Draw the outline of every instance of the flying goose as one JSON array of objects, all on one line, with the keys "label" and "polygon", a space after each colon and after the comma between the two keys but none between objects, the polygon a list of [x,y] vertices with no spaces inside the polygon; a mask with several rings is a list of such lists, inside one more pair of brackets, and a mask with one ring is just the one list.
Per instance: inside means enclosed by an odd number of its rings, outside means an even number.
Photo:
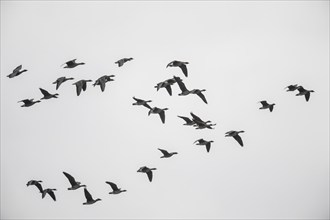
[{"label": "flying goose", "polygon": [[165,110],[168,110],[168,108],[163,108],[163,109],[156,107],[152,108],[151,108],[148,113],[148,117],[150,114],[159,114],[160,117],[163,124],[165,123]]},{"label": "flying goose", "polygon": [[195,124],[195,122],[189,118],[187,117],[181,116],[177,116],[182,119],[183,119],[186,123],[182,125],[186,125],[191,126]]},{"label": "flying goose", "polygon": [[290,85],[284,88],[288,90],[286,90],[287,92],[291,91],[295,91],[298,87],[298,85],[297,84],[291,85]]},{"label": "flying goose", "polygon": [[26,69],[22,70],[20,69],[22,69],[22,65],[19,65],[19,66],[15,68],[11,74],[7,75],[8,76],[6,77],[13,78],[21,74],[23,74],[21,73],[28,71]]},{"label": "flying goose", "polygon": [[167,151],[163,149],[158,148],[158,151],[159,149],[162,153],[164,155],[159,158],[168,158],[174,155],[175,154],[179,154],[176,152],[170,152],[170,153]]},{"label": "flying goose", "polygon": [[124,65],[124,63],[127,63],[125,62],[130,61],[134,59],[132,58],[123,58],[119,60],[114,63],[119,65],[117,66],[120,67]]},{"label": "flying goose", "polygon": [[271,113],[273,110],[273,106],[274,108],[275,103],[271,104],[267,103],[267,101],[263,100],[264,101],[260,101],[260,102],[262,105],[263,106],[258,109],[269,109]]},{"label": "flying goose", "polygon": [[207,120],[209,121],[204,121],[199,117],[193,113],[191,111],[190,113],[193,118],[192,117],[192,121],[198,126],[202,126],[209,125],[206,123],[211,123],[211,121]]},{"label": "flying goose", "polygon": [[28,182],[26,185],[28,186],[33,185],[35,185],[38,189],[41,194],[43,191],[43,189],[40,183],[43,181],[39,180],[38,181],[36,180],[31,180],[29,181]]},{"label": "flying goose", "polygon": [[114,75],[104,75],[97,79],[93,85],[95,87],[96,85],[100,85],[101,91],[104,92],[105,88],[105,86],[106,82],[113,81],[115,80],[110,77],[114,77]]},{"label": "flying goose", "polygon": [[206,99],[203,93],[201,93],[207,90],[203,89],[199,90],[201,89],[194,89],[190,91],[190,94],[195,94],[199,96],[203,101],[204,103],[208,104]]},{"label": "flying goose", "polygon": [[43,198],[47,195],[45,194],[49,194],[54,201],[56,201],[56,199],[54,191],[56,191],[56,189],[52,189],[48,188],[44,190],[43,190],[42,194],[42,198]]},{"label": "flying goose", "polygon": [[146,100],[139,99],[135,97],[132,98],[136,101],[136,102],[131,105],[142,105],[148,108],[148,109],[152,109],[151,108],[148,104],[148,102],[153,102],[150,100],[144,101]]},{"label": "flying goose", "polygon": [[25,103],[20,107],[29,107],[35,104],[36,103],[42,102],[40,100],[34,101],[33,100],[35,99],[23,99],[25,100],[18,101],[18,103],[21,102]]},{"label": "flying goose", "polygon": [[190,64],[188,62],[184,62],[175,60],[173,61],[168,64],[167,64],[166,68],[169,67],[180,67],[180,68],[185,76],[188,77],[188,73],[187,69],[186,64]]},{"label": "flying goose", "polygon": [[67,65],[63,67],[65,68],[73,68],[79,65],[83,65],[86,63],[80,62],[82,63],[78,63],[77,64],[76,59],[75,59],[68,61],[61,66],[65,65]]},{"label": "flying goose", "polygon": [[86,198],[86,202],[83,203],[83,205],[90,205],[96,203],[97,201],[101,201],[101,199],[98,199],[100,198],[94,200],[91,195],[85,187],[84,189],[84,193]]},{"label": "flying goose", "polygon": [[196,145],[205,145],[206,147],[207,152],[209,152],[210,151],[211,143],[213,143],[212,139],[211,141],[207,141],[202,138],[197,140],[193,143],[196,143]]},{"label": "flying goose", "polygon": [[155,86],[153,87],[157,88],[157,92],[160,88],[165,88],[170,96],[172,96],[172,92],[171,85],[172,85],[177,82],[172,78],[159,83]]},{"label": "flying goose", "polygon": [[44,99],[59,98],[56,96],[60,95],[58,93],[54,94],[51,94],[47,91],[45,89],[39,88],[41,92],[43,95],[44,96],[40,99]]},{"label": "flying goose", "polygon": [[108,193],[111,194],[119,194],[123,192],[125,192],[128,190],[122,190],[119,188],[118,188],[116,184],[112,182],[106,181],[107,184],[109,184],[113,191]]},{"label": "flying goose", "polygon": [[79,96],[81,92],[81,90],[86,91],[87,86],[87,82],[92,82],[92,80],[80,80],[72,84],[77,86],[76,87],[77,96]]},{"label": "flying goose", "polygon": [[198,89],[188,90],[180,77],[175,76],[173,77],[179,86],[179,87],[181,91],[181,93],[177,95],[181,96],[185,96],[191,94],[195,94],[199,96],[203,101],[203,102],[207,104],[207,101],[203,93],[201,93],[207,90],[203,89],[202,90]]},{"label": "flying goose", "polygon": [[145,166],[142,167],[141,166],[137,172],[139,172],[146,173],[150,182],[152,182],[153,177],[152,170],[156,170],[156,168],[149,168]]},{"label": "flying goose", "polygon": [[59,77],[56,81],[51,84],[56,84],[56,90],[58,90],[58,89],[63,82],[64,84],[64,82],[69,80],[73,80],[74,78]]},{"label": "flying goose", "polygon": [[62,173],[67,177],[67,178],[69,181],[71,185],[72,186],[67,189],[70,190],[75,190],[81,187],[86,187],[86,185],[81,185],[81,183],[76,181],[74,177],[69,174],[65,172]]},{"label": "flying goose", "polygon": [[298,86],[298,88],[297,88],[299,92],[299,93],[295,95],[297,96],[305,96],[306,103],[307,102],[308,102],[310,97],[310,93],[315,91],[313,90],[307,90],[302,87],[304,86]]},{"label": "flying goose", "polygon": [[225,137],[232,137],[239,143],[242,148],[243,146],[243,142],[240,136],[239,137],[239,133],[243,133],[245,131],[229,131],[224,134],[226,134]]}]

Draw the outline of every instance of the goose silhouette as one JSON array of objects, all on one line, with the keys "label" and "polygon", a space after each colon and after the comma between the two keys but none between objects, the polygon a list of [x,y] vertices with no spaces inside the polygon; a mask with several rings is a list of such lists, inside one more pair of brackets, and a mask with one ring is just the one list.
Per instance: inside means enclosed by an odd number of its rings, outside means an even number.
[{"label": "goose silhouette", "polygon": [[174,61],[171,62],[167,64],[166,68],[169,67],[179,67],[182,71],[185,76],[188,77],[188,72],[186,64],[190,64],[187,62],[186,62],[174,60]]},{"label": "goose silhouette", "polygon": [[302,86],[300,86],[296,89],[298,89],[299,93],[295,95],[298,96],[305,96],[306,103],[307,101],[308,103],[310,96],[311,92],[314,92],[314,90],[308,90],[304,89],[304,87]]},{"label": "goose silhouette", "polygon": [[40,99],[44,99],[59,98],[56,96],[60,95],[58,93],[54,94],[50,94],[47,90],[40,88],[39,88],[41,92],[43,95],[44,96]]},{"label": "goose silhouette", "polygon": [[87,87],[87,82],[92,82],[92,80],[80,80],[72,84],[76,86],[77,97],[78,96],[79,96],[82,90],[85,91],[86,91]]},{"label": "goose silhouette", "polygon": [[26,187],[33,185],[37,187],[40,193],[44,192],[43,191],[42,185],[40,183],[43,181],[39,180],[30,180],[26,185],[28,186]]},{"label": "goose silhouette", "polygon": [[52,189],[48,188],[44,190],[43,190],[42,194],[42,198],[44,198],[46,195],[47,193],[55,202],[56,200],[56,199],[54,191],[56,191],[56,189]]},{"label": "goose silhouette", "polygon": [[276,103],[270,104],[266,101],[264,100],[259,102],[262,104],[262,107],[258,108],[261,109],[269,109],[270,111],[271,112],[272,112],[275,104]]},{"label": "goose silhouette", "polygon": [[101,199],[99,198],[95,199],[94,200],[92,196],[86,188],[84,188],[84,193],[86,200],[87,201],[82,204],[85,205],[90,205],[96,203],[97,201],[101,201]]},{"label": "goose silhouette", "polygon": [[148,108],[148,109],[152,109],[151,108],[148,103],[149,102],[153,102],[150,100],[144,100],[134,97],[133,98],[136,102],[131,105],[141,105]]},{"label": "goose silhouette", "polygon": [[119,194],[123,192],[125,192],[128,190],[122,190],[119,188],[118,188],[116,184],[112,182],[106,181],[107,184],[109,184],[113,191],[108,193],[111,194]]},{"label": "goose silhouette", "polygon": [[70,77],[70,78],[63,77],[59,77],[56,81],[51,84],[56,84],[56,90],[58,90],[58,89],[62,83],[63,83],[69,80],[73,80],[75,78]]},{"label": "goose silhouette", "polygon": [[137,172],[146,173],[150,182],[152,182],[153,176],[152,170],[156,170],[156,168],[148,168],[147,166],[143,166],[142,168],[141,166]]},{"label": "goose silhouette", "polygon": [[207,141],[202,138],[197,140],[193,143],[196,143],[196,145],[202,145],[206,146],[207,153],[208,152],[209,152],[211,147],[211,143],[215,142],[211,140],[212,141]]},{"label": "goose silhouette", "polygon": [[81,187],[86,187],[86,185],[81,185],[81,183],[76,181],[74,177],[69,174],[65,172],[62,173],[67,177],[67,178],[69,181],[71,185],[72,186],[67,189],[70,190],[75,190],[80,188]]},{"label": "goose silhouette", "polygon": [[114,81],[114,79],[110,78],[115,76],[113,75],[104,75],[97,79],[93,85],[95,87],[96,85],[100,85],[101,90],[103,93],[105,89],[105,85],[107,82]]},{"label": "goose silhouette", "polygon": [[119,65],[117,66],[119,67],[123,66],[126,62],[133,60],[133,58],[123,58],[119,60],[114,63]]},{"label": "goose silhouette", "polygon": [[74,68],[80,65],[84,65],[86,63],[80,62],[82,63],[78,63],[77,64],[76,59],[75,59],[68,61],[61,66],[65,65],[67,65],[63,67],[65,68]]},{"label": "goose silhouette", "polygon": [[25,100],[18,101],[18,103],[21,102],[25,103],[20,107],[29,107],[37,103],[42,102],[40,100],[34,101],[34,99],[23,99]]},{"label": "goose silhouette", "polygon": [[155,86],[153,87],[157,88],[157,92],[160,88],[165,88],[170,96],[172,96],[172,90],[171,85],[172,85],[177,82],[172,78],[159,83]]},{"label": "goose silhouette", "polygon": [[239,143],[242,148],[243,146],[243,142],[240,136],[239,137],[239,133],[243,133],[245,131],[229,131],[225,133],[225,137],[232,137]]},{"label": "goose silhouette", "polygon": [[182,92],[177,95],[181,96],[185,96],[191,94],[195,94],[199,96],[201,98],[204,103],[208,104],[206,99],[203,93],[201,93],[207,90],[203,89],[202,90],[198,89],[188,90],[180,77],[174,76],[174,78],[177,83],[178,84],[181,91]]},{"label": "goose silhouette", "polygon": [[163,124],[165,123],[165,110],[168,110],[168,108],[163,108],[163,109],[156,107],[152,108],[151,108],[148,113],[148,117],[150,114],[159,114],[160,117]]},{"label": "goose silhouette", "polygon": [[12,78],[16,77],[17,76],[18,76],[24,72],[28,71],[26,69],[22,70],[20,69],[22,69],[22,65],[19,65],[19,66],[15,68],[11,74],[7,75],[7,77]]},{"label": "goose silhouette", "polygon": [[167,151],[163,149],[158,148],[159,151],[162,151],[160,152],[164,155],[159,158],[167,158],[171,157],[175,154],[179,154],[176,152],[170,152],[170,153]]}]

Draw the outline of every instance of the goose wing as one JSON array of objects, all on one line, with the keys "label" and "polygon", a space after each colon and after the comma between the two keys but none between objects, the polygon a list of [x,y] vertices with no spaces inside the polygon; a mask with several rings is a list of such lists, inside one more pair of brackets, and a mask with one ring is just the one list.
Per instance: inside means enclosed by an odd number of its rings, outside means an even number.
[{"label": "goose wing", "polygon": [[133,99],[137,102],[144,102],[144,100],[133,97]]},{"label": "goose wing", "polygon": [[16,67],[13,71],[14,74],[15,72],[15,74],[19,72],[22,68],[22,65],[20,65]]},{"label": "goose wing", "polygon": [[178,77],[174,76],[175,81],[176,81],[179,86],[180,90],[183,92],[188,91],[185,85],[180,77]]},{"label": "goose wing", "polygon": [[193,122],[190,118],[182,116],[177,116],[182,119],[187,123],[192,123]]},{"label": "goose wing", "polygon": [[34,185],[38,188],[41,193],[43,192],[43,189],[40,183],[39,182],[35,182]]},{"label": "goose wing", "polygon": [[82,87],[83,91],[86,91],[87,87],[87,82],[85,81],[82,82]]},{"label": "goose wing", "polygon": [[206,149],[208,153],[210,151],[211,143],[209,141],[206,145]]},{"label": "goose wing", "polygon": [[188,77],[188,73],[186,65],[184,63],[180,63],[179,66],[182,71],[186,77]]},{"label": "goose wing", "polygon": [[65,172],[62,173],[67,177],[67,178],[72,186],[76,185],[77,183],[75,180],[75,178],[69,174]]},{"label": "goose wing", "polygon": [[101,91],[104,92],[105,88],[105,84],[106,82],[104,78],[101,78],[99,82],[100,83]]},{"label": "goose wing", "polygon": [[44,96],[50,96],[50,93],[44,89],[40,88],[39,88],[41,92]]},{"label": "goose wing", "polygon": [[56,201],[56,197],[54,191],[52,190],[48,190],[47,192],[51,197],[54,201]]},{"label": "goose wing", "polygon": [[208,104],[206,99],[202,92],[200,91],[196,93],[203,101],[204,103]]},{"label": "goose wing", "polygon": [[193,118],[193,121],[197,123],[201,123],[205,124],[205,122],[200,118],[196,115],[191,112],[192,113],[190,113]]},{"label": "goose wing", "polygon": [[161,119],[162,123],[165,123],[165,111],[161,111],[159,114],[159,115]]},{"label": "goose wing", "polygon": [[167,151],[163,149],[158,148],[158,150],[160,150],[163,154],[165,156],[169,156],[169,155],[168,151]]},{"label": "goose wing", "polygon": [[244,147],[243,146],[243,142],[240,136],[238,135],[236,135],[232,137],[240,144],[240,146]]},{"label": "goose wing", "polygon": [[116,184],[112,182],[106,181],[106,183],[110,185],[113,190],[113,191],[117,191],[118,189],[117,185]]},{"label": "goose wing", "polygon": [[165,87],[169,95],[172,96],[172,90],[170,85],[168,85]]},{"label": "goose wing", "polygon": [[87,200],[88,201],[93,201],[93,199],[91,195],[85,187],[84,189],[84,193]]},{"label": "goose wing", "polygon": [[79,96],[81,92],[82,88],[82,83],[80,82],[76,84],[76,88],[77,96]]},{"label": "goose wing", "polygon": [[264,101],[260,101],[260,102],[263,106],[267,106],[268,105],[267,101],[263,100]]},{"label": "goose wing", "polygon": [[305,95],[305,99],[308,103],[310,96],[310,92],[307,92]]},{"label": "goose wing", "polygon": [[153,174],[151,170],[147,171],[146,173],[150,182],[152,182],[153,176]]}]

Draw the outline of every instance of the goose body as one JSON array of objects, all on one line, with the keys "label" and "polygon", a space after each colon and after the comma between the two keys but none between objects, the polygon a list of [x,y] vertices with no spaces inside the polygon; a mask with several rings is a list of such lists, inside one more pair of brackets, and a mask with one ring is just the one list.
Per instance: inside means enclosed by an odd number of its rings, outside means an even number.
[{"label": "goose body", "polygon": [[284,88],[288,90],[285,91],[290,92],[288,91],[293,91],[297,90],[298,86],[297,84],[293,84],[295,85],[290,85]]},{"label": "goose body", "polygon": [[110,78],[115,76],[113,75],[104,75],[97,79],[93,85],[95,87],[96,85],[100,85],[101,91],[104,92],[105,88],[105,84],[110,81],[114,81],[114,79]]},{"label": "goose body", "polygon": [[97,198],[98,199],[93,199],[92,195],[90,194],[86,188],[84,188],[84,193],[86,200],[87,201],[82,204],[85,205],[90,205],[96,203],[97,201],[101,201],[101,199]]},{"label": "goose body", "polygon": [[243,146],[243,142],[240,136],[239,137],[239,133],[243,133],[245,131],[229,131],[225,133],[225,137],[232,137],[239,143],[242,148]]},{"label": "goose body", "polygon": [[172,96],[172,90],[171,85],[172,85],[177,82],[172,78],[159,83],[154,87],[157,88],[157,92],[160,88],[165,88],[170,96]]},{"label": "goose body", "polygon": [[20,107],[29,107],[35,104],[40,102],[40,100],[34,101],[34,99],[25,99],[17,102],[23,102],[24,104]]},{"label": "goose body", "polygon": [[174,79],[177,83],[178,84],[181,91],[182,92],[177,95],[181,96],[185,96],[191,94],[195,94],[202,99],[203,102],[207,104],[207,101],[203,93],[201,93],[207,90],[203,89],[198,89],[188,90],[180,77],[175,76],[173,77]]},{"label": "goose body", "polygon": [[50,94],[47,90],[40,88],[39,88],[41,92],[43,95],[44,96],[40,99],[44,99],[59,98],[56,96],[60,95],[58,93],[54,94]]},{"label": "goose body", "polygon": [[58,89],[62,83],[63,83],[69,80],[73,80],[74,78],[59,77],[55,82],[52,83],[55,84],[56,84],[56,90],[58,90]]},{"label": "goose body", "polygon": [[87,87],[87,82],[92,82],[92,80],[80,80],[72,84],[76,86],[77,97],[78,96],[79,96],[82,90],[85,91],[86,91]]},{"label": "goose body", "polygon": [[206,149],[208,153],[210,151],[211,143],[213,143],[212,139],[211,141],[207,141],[201,138],[201,139],[196,140],[194,143],[196,143],[196,145],[203,145],[207,148]]},{"label": "goose body", "polygon": [[114,63],[119,65],[117,66],[119,67],[123,66],[126,62],[133,60],[133,58],[123,58],[119,60]]},{"label": "goose body", "polygon": [[165,123],[165,110],[168,110],[168,108],[163,108],[163,109],[156,107],[152,108],[151,108],[148,113],[148,115],[153,114],[159,114],[160,117],[163,124]]},{"label": "goose body", "polygon": [[169,67],[179,67],[182,71],[185,76],[188,77],[188,72],[186,64],[188,64],[190,63],[186,62],[174,60],[175,61],[173,61],[168,64],[167,64],[166,68]]},{"label": "goose body", "polygon": [[30,180],[26,185],[28,186],[26,187],[33,185],[37,187],[40,193],[43,193],[43,189],[40,183],[43,181],[39,180]]},{"label": "goose body", "polygon": [[137,172],[146,173],[150,182],[152,182],[153,176],[152,170],[156,170],[156,168],[149,168],[145,166],[142,167],[141,166]]},{"label": "goose body", "polygon": [[[190,115],[193,117],[192,120],[194,123],[195,121],[196,126],[200,127],[202,126],[211,125],[207,123],[211,123],[211,121],[207,120],[209,121],[204,121],[199,117],[193,113],[191,111]],[[214,123],[213,125],[215,125]]]},{"label": "goose body", "polygon": [[15,68],[11,74],[7,75],[8,76],[6,77],[13,78],[21,74],[23,74],[21,73],[28,71],[26,69],[22,70],[20,69],[22,69],[22,65],[19,65],[19,66]]},{"label": "goose body", "polygon": [[68,61],[61,66],[65,65],[67,65],[63,67],[65,68],[73,68],[80,65],[84,65],[86,63],[80,62],[82,63],[78,63],[77,64],[76,59],[75,59]]},{"label": "goose body", "polygon": [[262,107],[258,108],[261,109],[269,109],[271,113],[273,110],[273,108],[275,104],[276,103],[270,104],[266,101],[264,100],[259,102],[262,104]]},{"label": "goose body", "polygon": [[133,98],[136,102],[131,105],[141,105],[148,108],[148,109],[152,109],[151,108],[148,103],[149,102],[153,102],[150,100],[144,100],[134,97]]},{"label": "goose body", "polygon": [[314,90],[307,90],[302,87],[304,86],[300,86],[296,89],[298,89],[299,93],[295,95],[298,96],[305,96],[306,103],[307,101],[308,103],[310,96],[311,92],[314,92]]},{"label": "goose body", "polygon": [[56,201],[56,199],[54,191],[56,191],[56,189],[52,189],[48,188],[48,189],[43,190],[42,194],[42,198],[43,198],[47,195],[45,194],[49,194],[50,197],[55,201]]},{"label": "goose body", "polygon": [[67,177],[67,178],[69,181],[71,185],[72,186],[67,189],[70,190],[75,190],[80,188],[81,187],[86,187],[86,185],[81,185],[81,183],[76,181],[74,177],[69,174],[65,172],[62,173]]},{"label": "goose body", "polygon": [[158,148],[158,150],[162,152],[163,156],[159,157],[162,158],[168,158],[174,155],[175,154],[179,154],[176,152],[169,152],[163,149]]},{"label": "goose body", "polygon": [[191,94],[195,94],[199,96],[203,101],[205,104],[208,104],[206,99],[203,93],[201,93],[207,90],[203,89],[199,90],[201,89],[194,89],[190,91]]},{"label": "goose body", "polygon": [[111,194],[119,194],[123,192],[125,192],[128,190],[123,190],[119,188],[118,188],[116,184],[112,182],[106,181],[107,184],[109,184],[113,191],[108,193]]}]

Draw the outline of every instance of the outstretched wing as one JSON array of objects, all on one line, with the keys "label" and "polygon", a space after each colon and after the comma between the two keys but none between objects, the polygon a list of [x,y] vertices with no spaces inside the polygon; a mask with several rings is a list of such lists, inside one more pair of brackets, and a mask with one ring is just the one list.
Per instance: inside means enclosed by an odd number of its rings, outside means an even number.
[{"label": "outstretched wing", "polygon": [[197,95],[202,99],[204,103],[208,104],[206,99],[204,95],[203,96],[202,92],[198,92]]},{"label": "outstretched wing", "polygon": [[20,65],[14,69],[13,72],[13,73],[17,73],[22,69],[22,65]]},{"label": "outstretched wing", "polygon": [[263,100],[264,101],[260,101],[260,102],[263,106],[267,106],[268,105],[267,101]]},{"label": "outstretched wing", "polygon": [[91,195],[85,187],[84,189],[84,193],[87,200],[88,201],[92,201],[93,199]]},{"label": "outstretched wing", "polygon": [[44,96],[48,96],[51,94],[49,92],[41,88],[39,88],[41,92]]},{"label": "outstretched wing", "polygon": [[240,136],[238,135],[236,135],[232,137],[240,144],[240,146],[244,147],[243,146],[243,142]]},{"label": "outstretched wing", "polygon": [[163,124],[165,123],[165,111],[161,111],[159,114],[160,117]]},{"label": "outstretched wing", "polygon": [[308,103],[310,96],[310,92],[308,92],[305,94],[305,98]]},{"label": "outstretched wing", "polygon": [[65,172],[62,173],[67,177],[67,178],[72,186],[76,185],[76,181],[75,181],[74,177],[69,174]]},{"label": "outstretched wing", "polygon": [[147,172],[146,173],[150,182],[152,182],[153,174],[151,170]]},{"label": "outstretched wing", "polygon": [[210,151],[211,143],[209,141],[206,145],[206,149],[208,153]]},{"label": "outstretched wing", "polygon": [[187,123],[191,123],[192,121],[187,117],[181,116],[177,116],[182,119]]},{"label": "outstretched wing", "polygon": [[47,193],[49,194],[54,201],[56,201],[55,193],[51,190],[50,189]]},{"label": "outstretched wing", "polygon": [[112,182],[106,181],[106,183],[110,185],[113,190],[114,191],[118,190],[118,188],[116,184]]},{"label": "outstretched wing", "polygon": [[158,148],[158,150],[160,150],[163,154],[164,156],[168,156],[169,155],[168,151],[167,151],[163,149]]},{"label": "outstretched wing", "polygon": [[165,87],[169,95],[172,96],[172,90],[170,85],[169,85]]},{"label": "outstretched wing", "polygon": [[186,65],[183,63],[182,62],[179,66],[186,77],[188,77],[188,73]]},{"label": "outstretched wing", "polygon": [[187,91],[187,89],[181,78],[179,77],[174,76],[175,81],[176,81],[179,86],[180,90],[183,92]]},{"label": "outstretched wing", "polygon": [[39,189],[40,193],[44,192],[43,191],[43,189],[40,183],[36,182],[34,185]]},{"label": "outstretched wing", "polygon": [[133,97],[134,100],[138,102],[143,102],[144,100]]}]

